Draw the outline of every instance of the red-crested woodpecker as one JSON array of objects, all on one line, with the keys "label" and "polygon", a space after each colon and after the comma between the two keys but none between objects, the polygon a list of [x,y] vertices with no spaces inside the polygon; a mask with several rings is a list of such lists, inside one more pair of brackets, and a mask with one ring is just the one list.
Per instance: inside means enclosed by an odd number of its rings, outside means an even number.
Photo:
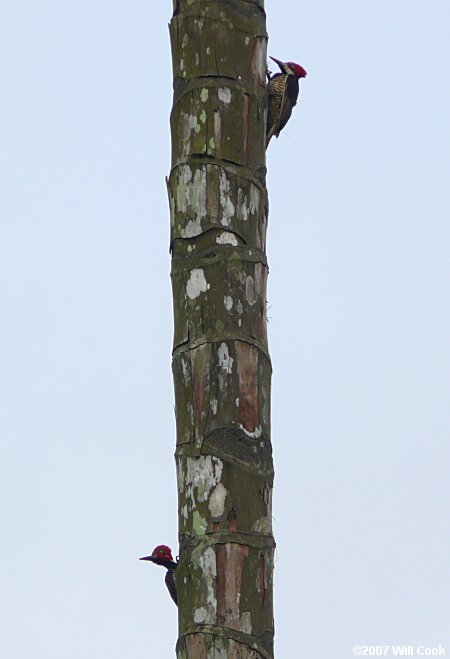
[{"label": "red-crested woodpecker", "polygon": [[293,62],[283,62],[273,57],[269,58],[277,63],[281,71],[270,77],[267,84],[268,98],[268,112],[266,132],[266,149],[274,134],[277,138],[289,119],[294,106],[296,105],[299,93],[299,79],[307,76],[307,73],[303,67]]},{"label": "red-crested woodpecker", "polygon": [[177,598],[176,587],[174,577],[174,573],[179,562],[173,560],[171,549],[165,545],[160,545],[155,548],[150,556],[143,557],[139,559],[153,562],[166,568],[165,583],[172,599],[177,606]]}]

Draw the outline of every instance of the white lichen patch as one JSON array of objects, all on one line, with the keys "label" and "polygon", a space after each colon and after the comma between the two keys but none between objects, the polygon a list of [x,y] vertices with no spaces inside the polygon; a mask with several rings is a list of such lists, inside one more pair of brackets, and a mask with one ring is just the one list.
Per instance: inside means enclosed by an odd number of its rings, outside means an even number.
[{"label": "white lichen patch", "polygon": [[[196,115],[192,113],[181,113],[182,132],[183,150],[184,155],[188,155],[190,149],[191,133],[199,134],[201,130],[201,126],[198,119]],[[185,72],[182,73],[185,75]]]},{"label": "white lichen patch", "polygon": [[186,359],[183,356],[181,361],[182,365],[183,378],[185,386],[189,386],[191,381],[190,366]]},{"label": "white lichen patch", "polygon": [[252,634],[251,613],[250,611],[244,611],[241,616],[240,621],[240,631],[247,634]]},{"label": "white lichen patch", "polygon": [[[219,641],[222,644],[227,642],[224,638],[220,640],[216,640],[214,647],[209,648],[208,653],[206,659],[227,659],[231,656],[228,652],[228,648],[224,646],[219,647],[218,645]],[[235,652],[235,656],[237,656],[234,647],[234,641],[229,642],[230,651],[231,649]]]},{"label": "white lichen patch", "polygon": [[188,297],[192,300],[196,298],[202,293],[206,292],[210,288],[210,284],[206,282],[206,281],[203,269],[200,268],[191,270],[189,279],[186,285],[186,293]]},{"label": "white lichen patch", "polygon": [[265,424],[269,424],[270,412],[270,396],[268,392],[264,386],[261,386],[262,400],[263,400],[262,409],[262,419]]},{"label": "white lichen patch", "polygon": [[176,205],[178,212],[185,213],[187,209],[189,202],[189,187],[188,185],[192,179],[192,172],[191,168],[187,165],[179,167],[179,171],[178,180],[176,191]]},{"label": "white lichen patch", "polygon": [[238,188],[237,207],[237,213],[238,219],[241,219],[246,222],[249,216],[249,208],[247,204],[247,198],[242,189],[243,188]]},{"label": "white lichen patch", "polygon": [[192,183],[186,187],[187,208],[191,213],[195,213],[195,218],[190,219],[186,226],[184,237],[188,238],[197,236],[202,232],[201,223],[202,219],[207,216],[206,199],[207,175],[206,168],[200,168],[195,171]]},{"label": "white lichen patch", "polygon": [[245,45],[249,45],[250,41],[250,37],[248,36],[246,36],[244,41],[245,43]]},{"label": "white lichen patch", "polygon": [[248,221],[250,215],[254,215],[257,211],[259,207],[260,197],[260,190],[253,182],[250,186],[250,198],[248,199],[242,188],[238,188],[237,203],[237,214],[238,218],[244,221]]},{"label": "white lichen patch", "polygon": [[200,121],[204,124],[206,121],[207,117],[206,113],[204,109],[202,109],[199,117]]},{"label": "white lichen patch", "polygon": [[244,310],[243,305],[241,301],[238,301],[236,308],[239,315],[242,315],[243,311]]},{"label": "white lichen patch", "polygon": [[195,65],[197,66],[199,65],[200,57],[199,59],[199,55],[197,52],[195,55]]},{"label": "white lichen patch", "polygon": [[204,624],[206,621],[207,614],[207,610],[203,607],[194,610],[194,622],[198,624]]},{"label": "white lichen patch", "polygon": [[188,123],[190,130],[194,130],[196,128],[198,121],[196,115],[192,114],[189,114],[188,117]]},{"label": "white lichen patch", "polygon": [[202,88],[202,90],[200,94],[200,98],[202,102],[206,102],[207,101],[209,96],[209,92],[207,88]]},{"label": "white lichen patch", "polygon": [[192,403],[187,403],[187,410],[192,426],[194,423],[194,409]]},{"label": "white lichen patch", "polygon": [[272,518],[272,488],[268,485],[267,485],[264,490],[264,502],[266,503],[267,507],[267,516],[270,521]]},{"label": "white lichen patch", "polygon": [[238,246],[238,241],[236,235],[231,232],[225,231],[216,237],[216,243],[220,245],[223,245],[228,244],[234,246]]},{"label": "white lichen patch", "polygon": [[202,456],[198,457],[186,457],[186,474],[184,474],[184,483],[186,498],[192,500],[192,507],[196,508],[196,501],[202,502],[207,500],[210,491],[220,482],[223,468],[223,464],[221,460],[213,456]]},{"label": "white lichen patch", "polygon": [[224,306],[227,311],[231,311],[231,310],[233,306],[233,300],[231,296],[224,296]]},{"label": "white lichen patch", "polygon": [[[183,461],[180,459],[177,463],[176,467],[177,487],[178,491],[181,492],[184,487],[184,476]],[[187,516],[187,510],[186,512],[186,518]]]},{"label": "white lichen patch", "polygon": [[230,193],[230,182],[227,177],[224,171],[220,172],[219,185],[219,198],[220,204],[222,211],[221,216],[222,214],[221,221],[222,225],[227,226],[230,224],[231,219],[235,213],[235,207],[232,201]]},{"label": "white lichen patch", "polygon": [[238,396],[235,400],[235,403],[236,407],[239,407],[240,400]]},{"label": "white lichen patch", "polygon": [[257,300],[257,293],[253,277],[249,275],[246,279],[245,289],[246,291],[246,298],[248,302],[251,307]]},{"label": "white lichen patch", "polygon": [[255,79],[256,77],[256,82],[259,82],[265,80],[267,67],[266,42],[263,38],[256,38],[255,44],[252,65],[252,72]]},{"label": "white lichen patch", "polygon": [[218,518],[222,516],[224,512],[225,500],[227,495],[227,491],[223,484],[219,483],[215,488],[211,494],[208,506],[209,509],[213,518]]},{"label": "white lichen patch", "polygon": [[218,90],[218,94],[219,100],[220,100],[226,104],[229,104],[231,101],[231,91],[230,89],[225,87],[226,88],[219,88]]},{"label": "white lichen patch", "polygon": [[197,219],[193,219],[188,221],[186,225],[183,237],[190,238],[200,235],[202,232],[201,222]]},{"label": "white lichen patch", "polygon": [[271,520],[267,517],[262,517],[252,524],[252,530],[257,533],[266,534],[272,533],[271,532]]},{"label": "white lichen patch", "polygon": [[270,575],[272,574],[273,566],[273,551],[271,552],[266,552],[264,556],[264,562],[265,566],[264,575],[264,586],[266,590],[269,588],[270,580]]},{"label": "white lichen patch", "polygon": [[232,370],[233,362],[234,360],[229,353],[228,347],[226,343],[222,342],[218,350],[219,363],[221,367],[227,374],[231,374]]},{"label": "white lichen patch", "polygon": [[184,34],[184,36],[182,42],[182,48],[184,49],[187,45],[189,40],[188,35],[189,34]]},{"label": "white lichen patch", "polygon": [[250,189],[250,211],[253,215],[256,212],[259,207],[260,197],[260,191],[258,187],[254,184],[252,182]]},{"label": "white lichen patch", "polygon": [[199,558],[199,566],[202,572],[203,577],[202,581],[206,589],[206,613],[204,621],[207,624],[213,624],[216,622],[217,602],[215,591],[215,579],[217,574],[216,561],[216,555],[214,549],[210,547],[208,547]]},{"label": "white lichen patch", "polygon": [[261,435],[262,434],[262,430],[261,426],[257,426],[253,432],[248,431],[242,424],[240,424],[240,428],[244,431],[247,436],[254,439],[258,439]]},{"label": "white lichen patch", "polygon": [[193,520],[192,518],[193,525],[193,529],[196,535],[205,535],[207,527],[206,518],[205,520],[196,509],[193,513]]}]

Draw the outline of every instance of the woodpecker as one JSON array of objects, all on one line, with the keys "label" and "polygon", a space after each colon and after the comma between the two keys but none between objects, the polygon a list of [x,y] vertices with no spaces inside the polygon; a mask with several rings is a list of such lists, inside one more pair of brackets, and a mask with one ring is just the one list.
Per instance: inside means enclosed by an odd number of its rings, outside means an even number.
[{"label": "woodpecker", "polygon": [[267,84],[268,96],[268,112],[266,134],[266,149],[274,134],[278,139],[279,134],[290,118],[293,108],[296,104],[299,93],[299,79],[307,76],[307,73],[303,67],[293,62],[283,62],[273,57],[269,57],[280,66],[281,73],[277,73],[270,77]]},{"label": "woodpecker", "polygon": [[175,604],[177,605],[177,598],[176,587],[174,577],[174,573],[179,562],[173,560],[171,549],[165,545],[160,545],[155,548],[150,556],[140,558],[139,560],[146,560],[162,566],[166,568],[165,583],[171,597]]}]

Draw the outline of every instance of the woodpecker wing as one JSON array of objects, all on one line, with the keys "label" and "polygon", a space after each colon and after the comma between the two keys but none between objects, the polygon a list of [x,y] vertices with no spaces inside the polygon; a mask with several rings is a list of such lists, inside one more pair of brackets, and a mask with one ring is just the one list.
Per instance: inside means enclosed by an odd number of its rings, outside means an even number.
[{"label": "woodpecker wing", "polygon": [[178,605],[177,601],[177,597],[175,581],[174,576],[174,569],[168,569],[165,576],[165,583],[171,597],[175,604]]},{"label": "woodpecker wing", "polygon": [[268,100],[268,111],[266,141],[267,146],[273,134],[277,137],[288,121],[291,115],[293,107],[296,105],[299,92],[299,83],[296,76],[277,73],[269,81],[267,87],[269,97]]},{"label": "woodpecker wing", "polygon": [[[154,553],[152,555],[140,558],[140,560],[144,560],[149,561],[166,568],[165,583],[170,595],[172,599],[177,606],[177,598],[175,581],[174,577],[174,573],[177,567],[178,563],[169,559]],[[171,558],[170,549],[169,554]]]}]

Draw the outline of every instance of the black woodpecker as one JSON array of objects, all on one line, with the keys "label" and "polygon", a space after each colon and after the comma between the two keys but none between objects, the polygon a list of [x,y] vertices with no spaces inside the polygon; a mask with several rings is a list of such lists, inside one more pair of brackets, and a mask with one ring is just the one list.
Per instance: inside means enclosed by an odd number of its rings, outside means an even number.
[{"label": "black woodpecker", "polygon": [[140,560],[146,560],[162,566],[166,568],[165,583],[171,597],[175,604],[177,605],[177,598],[176,587],[174,577],[174,573],[179,562],[174,561],[172,556],[171,549],[165,545],[160,545],[155,548],[150,556],[140,558]]},{"label": "black woodpecker", "polygon": [[299,93],[299,79],[306,77],[307,73],[303,67],[293,62],[283,62],[273,57],[269,58],[277,63],[281,71],[270,77],[267,84],[268,98],[268,112],[266,134],[266,149],[274,134],[277,138],[289,119],[294,106],[296,105]]}]

